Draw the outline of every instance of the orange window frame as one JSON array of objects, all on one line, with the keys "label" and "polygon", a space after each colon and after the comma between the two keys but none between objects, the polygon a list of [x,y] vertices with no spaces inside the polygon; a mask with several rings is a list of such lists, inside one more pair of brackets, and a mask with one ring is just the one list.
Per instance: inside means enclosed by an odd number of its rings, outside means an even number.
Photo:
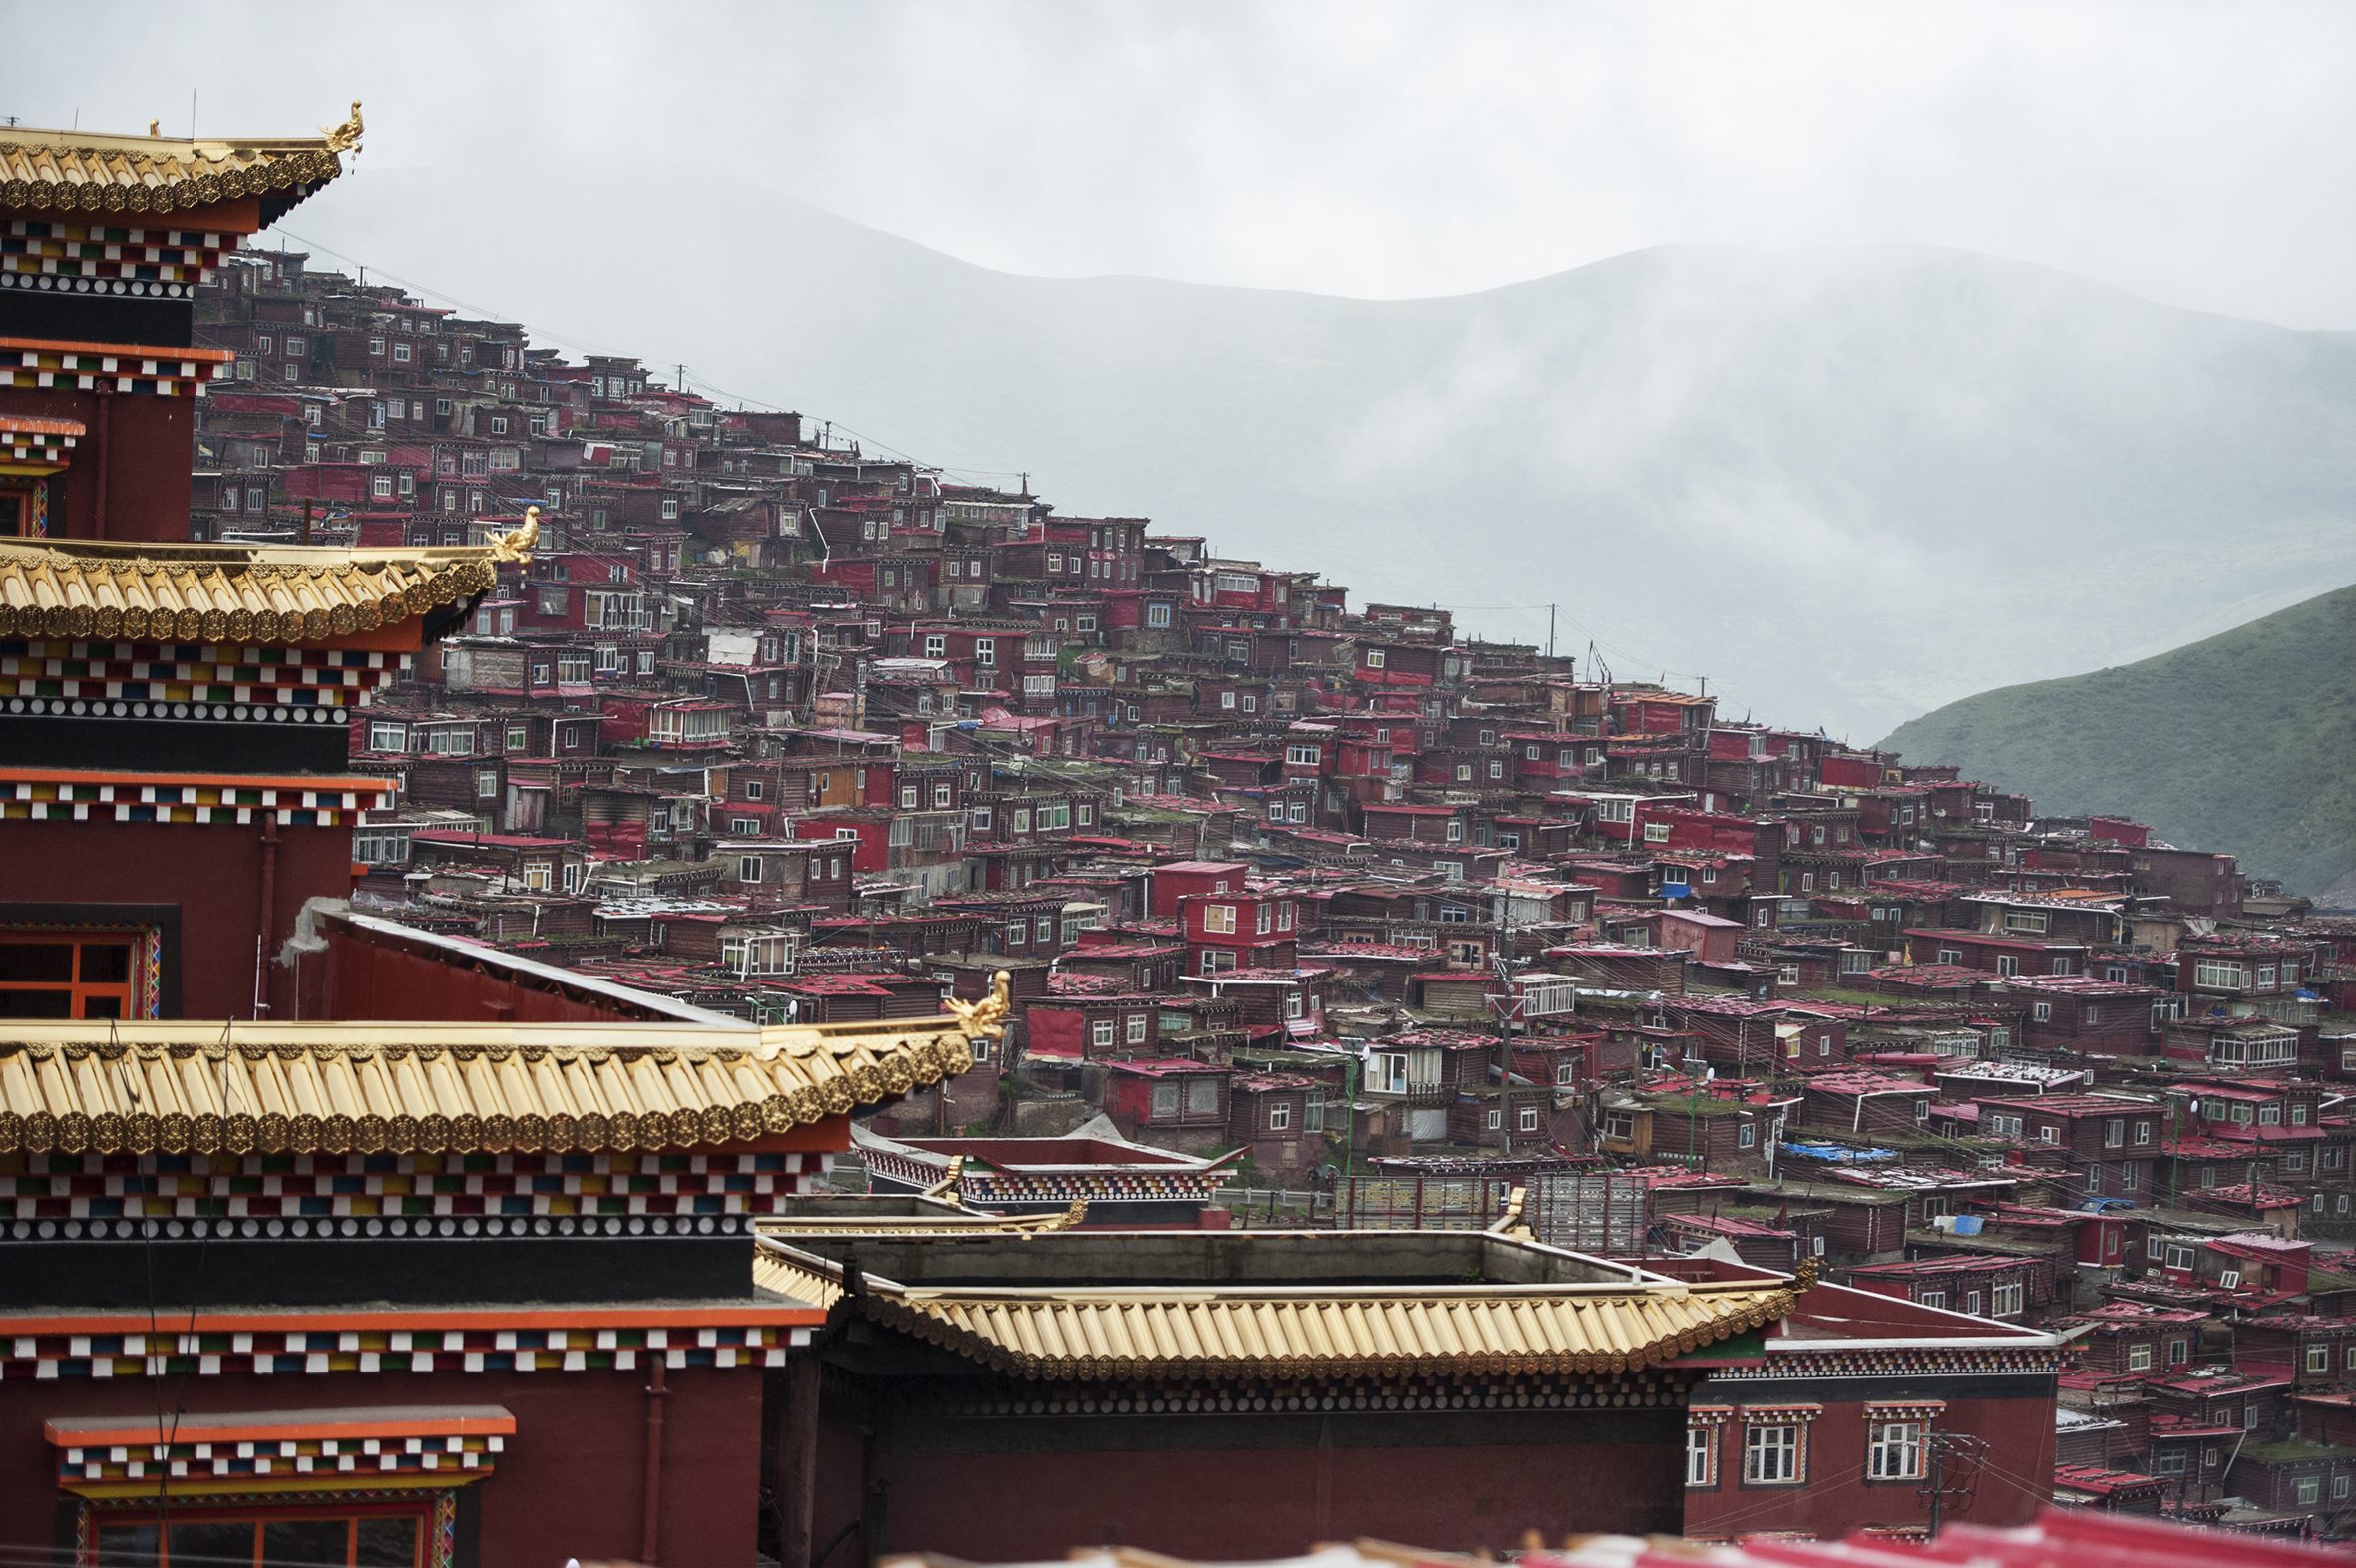
[{"label": "orange window frame", "polygon": [[[74,949],[67,981],[0,980],[0,993],[64,991],[69,997],[67,1017],[74,1019],[113,1017],[128,1020],[140,1017],[136,1002],[141,988],[142,934],[131,931],[103,933],[0,930],[0,946],[66,946]],[[122,948],[129,950],[122,980],[87,980],[83,978],[87,961],[85,949]],[[87,1007],[91,998],[114,997],[118,1004],[112,1015],[103,1010],[93,1013]]]},{"label": "orange window frame", "polygon": [[[362,1567],[359,1555],[361,1524],[374,1519],[397,1519],[412,1525],[408,1562],[398,1568],[425,1568],[431,1562],[435,1522],[432,1502],[406,1500],[397,1504],[370,1506],[342,1505],[319,1509],[284,1507],[260,1510],[219,1505],[197,1508],[170,1505],[154,1551],[135,1543],[141,1530],[155,1530],[158,1517],[152,1502],[136,1509],[109,1510],[94,1520],[95,1549],[90,1559],[102,1568],[172,1568],[171,1533],[175,1527],[195,1525],[251,1525],[251,1548],[244,1561],[253,1568],[267,1568],[272,1559],[265,1555],[265,1529],[272,1523],[322,1524],[340,1522],[345,1525],[343,1554],[325,1565],[305,1558],[303,1568]],[[211,1552],[190,1558],[183,1568],[231,1568],[235,1561]],[[371,1557],[372,1568],[397,1568],[393,1564]]]}]

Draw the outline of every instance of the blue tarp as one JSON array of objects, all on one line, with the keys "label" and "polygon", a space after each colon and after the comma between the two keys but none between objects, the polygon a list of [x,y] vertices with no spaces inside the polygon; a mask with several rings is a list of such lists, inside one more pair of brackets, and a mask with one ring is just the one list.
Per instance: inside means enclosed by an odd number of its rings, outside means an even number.
[{"label": "blue tarp", "polygon": [[1898,1158],[1896,1151],[1877,1149],[1855,1149],[1839,1145],[1815,1145],[1786,1142],[1780,1145],[1783,1153],[1835,1163],[1850,1163],[1891,1160]]}]

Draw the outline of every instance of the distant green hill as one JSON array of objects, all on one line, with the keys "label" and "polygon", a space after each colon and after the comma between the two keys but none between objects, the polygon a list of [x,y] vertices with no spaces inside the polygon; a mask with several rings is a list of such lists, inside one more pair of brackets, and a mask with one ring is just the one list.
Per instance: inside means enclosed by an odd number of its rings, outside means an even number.
[{"label": "distant green hill", "polygon": [[2246,874],[2281,878],[2294,893],[2318,894],[2356,870],[2356,586],[2350,586],[2145,661],[2073,677],[1995,689],[1952,703],[1901,726],[1879,744],[1915,763],[1958,762],[1966,773],[2033,796],[2041,814],[2117,814],[2145,822],[2178,846],[2237,854]]}]

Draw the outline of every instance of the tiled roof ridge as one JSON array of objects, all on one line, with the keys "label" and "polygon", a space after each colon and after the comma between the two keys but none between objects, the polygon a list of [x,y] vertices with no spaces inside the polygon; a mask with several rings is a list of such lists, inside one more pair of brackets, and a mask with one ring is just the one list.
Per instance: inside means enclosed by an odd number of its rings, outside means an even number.
[{"label": "tiled roof ridge", "polygon": [[706,1042],[677,1036],[697,1031],[632,1025],[614,1031],[644,1043],[606,1045],[583,1040],[578,1026],[556,1026],[538,1040],[532,1025],[342,1024],[329,1033],[302,1026],[122,1025],[118,1035],[87,1025],[19,1025],[16,1040],[0,1040],[0,1152],[125,1153],[303,1153],[590,1150],[685,1146],[775,1135],[931,1083],[972,1065],[971,1051],[952,1017],[828,1030],[748,1029]]},{"label": "tiled roof ridge", "polygon": [[315,138],[175,139],[10,127],[0,138],[0,204],[23,209],[115,214],[168,213],[210,206],[242,197],[266,196],[328,183],[342,173],[339,151],[355,147],[361,130],[358,103],[345,125]]}]

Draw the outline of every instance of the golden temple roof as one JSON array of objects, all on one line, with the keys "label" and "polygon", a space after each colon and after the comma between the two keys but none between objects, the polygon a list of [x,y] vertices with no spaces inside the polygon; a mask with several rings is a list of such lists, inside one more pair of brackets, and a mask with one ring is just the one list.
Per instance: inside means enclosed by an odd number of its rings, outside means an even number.
[{"label": "golden temple roof", "polygon": [[781,1133],[939,1080],[972,1064],[971,1050],[955,1018],[755,1029],[656,1023],[569,1024],[100,1022],[0,1022],[0,1152],[153,1153],[586,1152],[688,1147]]},{"label": "golden temple roof", "polygon": [[772,1229],[755,1262],[755,1284],[830,1309],[847,1301],[863,1316],[1007,1373],[1046,1379],[1144,1376],[1386,1376],[1438,1372],[1617,1373],[1641,1370],[1785,1317],[1795,1301],[1789,1287],[1691,1285],[1668,1281],[1602,1286],[1510,1286],[1063,1289],[912,1288],[866,1274],[848,1297],[840,1266],[778,1242]]},{"label": "golden temple roof", "polygon": [[484,546],[356,549],[0,539],[0,636],[56,636],[249,643],[313,641],[391,625],[494,586],[505,541]]},{"label": "golden temple roof", "polygon": [[13,127],[0,129],[0,206],[31,210],[121,214],[164,214],[209,206],[246,196],[300,197],[341,174],[340,152],[357,146],[363,128],[357,102],[344,124],[308,138],[172,138],[154,135],[118,135]]}]

